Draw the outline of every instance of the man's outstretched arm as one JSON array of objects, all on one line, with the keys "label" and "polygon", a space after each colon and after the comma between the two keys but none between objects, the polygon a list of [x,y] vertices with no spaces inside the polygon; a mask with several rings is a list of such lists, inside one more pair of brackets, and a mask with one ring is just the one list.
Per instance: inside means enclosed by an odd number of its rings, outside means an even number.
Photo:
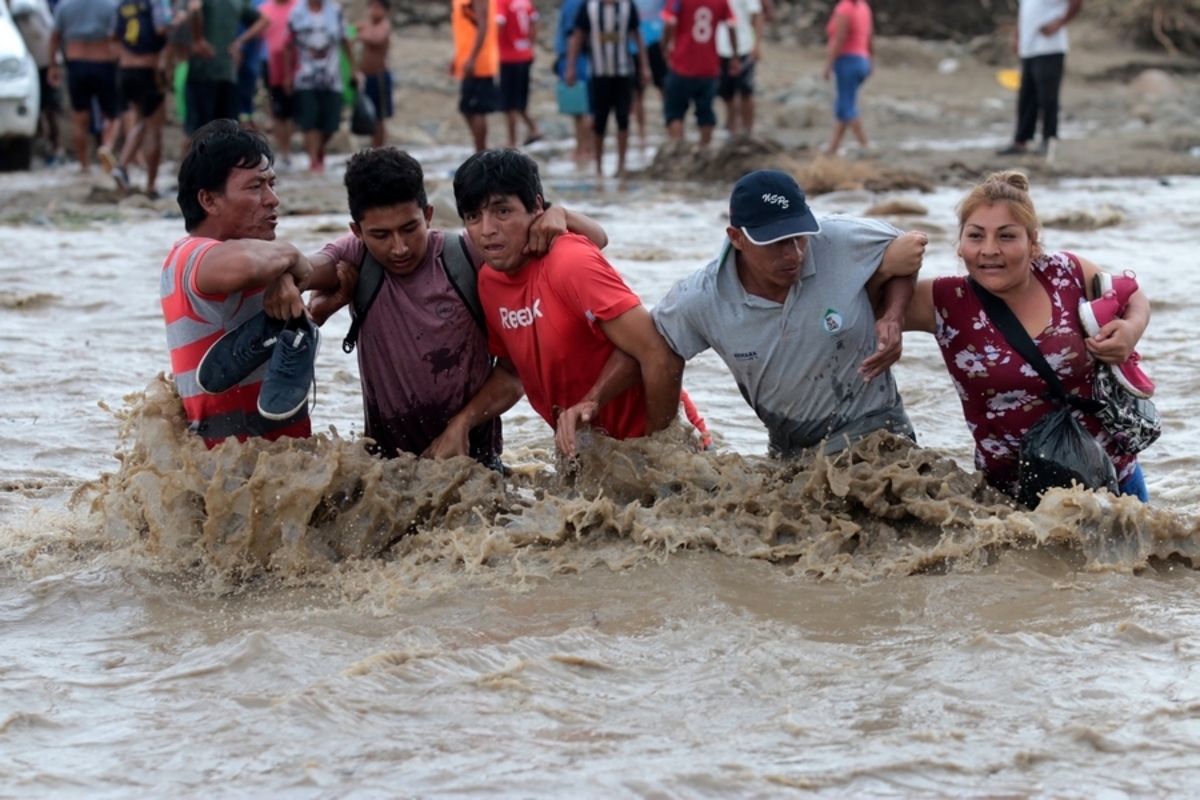
[{"label": "man's outstretched arm", "polygon": [[547,253],[555,240],[565,231],[581,235],[588,239],[600,249],[604,249],[608,242],[607,234],[599,223],[582,213],[571,211],[557,205],[546,209],[536,217],[530,227],[527,244],[523,252],[536,257]]},{"label": "man's outstretched arm", "polygon": [[867,382],[882,374],[901,357],[902,337],[907,309],[915,291],[916,280],[928,241],[927,235],[919,231],[911,231],[895,238],[885,249],[879,266],[866,286],[876,317],[877,351],[863,360],[858,371]]},{"label": "man's outstretched arm", "polygon": [[605,335],[614,345],[637,360],[646,396],[646,435],[666,428],[678,413],[684,363],[683,359],[673,351],[657,329],[649,312],[644,306],[639,305],[612,320],[599,323]]},{"label": "man's outstretched arm", "polygon": [[913,296],[916,283],[916,277],[897,276],[890,279],[884,284],[879,301],[875,306],[877,348],[873,354],[864,359],[858,370],[859,374],[863,375],[864,381],[869,381],[882,374],[891,366],[898,361],[902,353],[902,336],[906,311]]},{"label": "man's outstretched arm", "polygon": [[445,430],[426,449],[420,456],[430,458],[443,458],[470,454],[469,434],[471,430],[500,415],[516,404],[524,394],[524,388],[510,359],[503,358],[498,360],[489,377],[463,409],[450,419]]},{"label": "man's outstretched arm", "polygon": [[613,351],[590,390],[579,402],[557,414],[555,425],[555,441],[560,452],[568,458],[574,457],[576,450],[576,435],[580,428],[591,423],[599,409],[616,396],[639,383],[641,379],[640,363],[619,348]]}]

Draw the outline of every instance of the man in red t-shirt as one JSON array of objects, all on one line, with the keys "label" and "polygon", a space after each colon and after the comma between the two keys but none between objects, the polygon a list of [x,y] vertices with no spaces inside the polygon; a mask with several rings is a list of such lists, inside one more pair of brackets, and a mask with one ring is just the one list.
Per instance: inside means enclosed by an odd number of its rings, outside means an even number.
[{"label": "man in red t-shirt", "polygon": [[[716,37],[718,23],[736,21],[728,0],[669,0],[662,13],[666,24],[663,36],[663,48],[670,66],[664,84],[664,114],[670,139],[677,140],[684,138],[683,122],[689,106],[694,105],[702,146],[710,143],[716,118],[713,107],[718,88],[721,69]],[[731,23],[729,29],[732,49],[735,54],[729,61],[729,74],[736,77],[740,70],[735,32]]]},{"label": "man in red t-shirt", "polygon": [[517,123],[519,118],[523,120],[528,132],[523,144],[528,145],[541,139],[541,133],[535,120],[527,112],[531,68],[534,57],[533,45],[536,40],[539,15],[531,0],[496,0],[500,66],[500,105],[506,116],[509,148],[517,147]]},{"label": "man in red t-shirt", "polygon": [[457,206],[471,239],[488,266],[480,272],[479,289],[488,329],[489,350],[498,358],[497,368],[511,371],[520,378],[531,406],[556,430],[556,444],[566,456],[574,455],[576,426],[589,423],[618,439],[641,436],[663,429],[676,417],[680,399],[683,363],[657,331],[648,311],[594,245],[574,233],[560,236],[545,255],[535,258],[526,252],[530,224],[543,213],[544,203],[537,165],[530,157],[513,150],[492,150],[475,154],[456,170],[454,185]]}]

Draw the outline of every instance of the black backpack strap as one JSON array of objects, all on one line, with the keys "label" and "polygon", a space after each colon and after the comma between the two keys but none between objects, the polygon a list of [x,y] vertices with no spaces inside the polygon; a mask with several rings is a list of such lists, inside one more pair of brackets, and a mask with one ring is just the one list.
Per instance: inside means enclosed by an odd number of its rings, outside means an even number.
[{"label": "black backpack strap", "polygon": [[476,267],[469,256],[465,239],[466,233],[459,233],[452,242],[447,235],[443,251],[443,262],[448,279],[479,326],[486,334],[487,328],[478,293],[477,282],[478,275]]},{"label": "black backpack strap", "polygon": [[968,277],[968,282],[994,324],[1012,348],[1031,365],[1048,385],[1055,400],[1072,406],[1088,413],[1095,413],[1103,406],[1099,402],[1068,393],[1058,377],[1016,316],[1003,300],[984,288],[972,278]]},{"label": "black backpack strap", "polygon": [[[486,324],[478,294],[476,269],[467,251],[464,234],[459,234],[454,242],[446,240],[443,252],[443,262],[448,279],[475,321],[486,334]],[[379,293],[384,278],[384,267],[367,250],[359,269],[359,276],[352,303],[354,311],[352,322],[342,345],[344,352],[351,353],[355,348],[360,329],[371,306]]]},{"label": "black backpack strap", "polygon": [[342,344],[343,351],[348,354],[354,351],[360,329],[365,319],[368,310],[378,294],[383,282],[383,266],[364,248],[365,256],[359,267],[359,275],[352,304],[354,312],[352,322]]}]

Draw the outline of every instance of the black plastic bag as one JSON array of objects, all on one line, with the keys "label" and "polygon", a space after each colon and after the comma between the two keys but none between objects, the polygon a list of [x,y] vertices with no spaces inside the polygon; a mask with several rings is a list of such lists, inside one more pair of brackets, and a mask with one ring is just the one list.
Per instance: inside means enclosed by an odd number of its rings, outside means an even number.
[{"label": "black plastic bag", "polygon": [[1114,495],[1118,493],[1117,474],[1112,461],[1096,440],[1075,418],[1067,407],[1059,407],[1043,416],[1022,438],[1019,459],[1019,482],[1018,501],[1030,507],[1036,507],[1043,492],[1052,487],[1070,487],[1074,482],[1092,490],[1104,488]]},{"label": "black plastic bag", "polygon": [[378,117],[375,105],[366,92],[361,90],[355,91],[355,99],[352,111],[351,122],[351,132],[356,135],[366,136],[374,133]]}]

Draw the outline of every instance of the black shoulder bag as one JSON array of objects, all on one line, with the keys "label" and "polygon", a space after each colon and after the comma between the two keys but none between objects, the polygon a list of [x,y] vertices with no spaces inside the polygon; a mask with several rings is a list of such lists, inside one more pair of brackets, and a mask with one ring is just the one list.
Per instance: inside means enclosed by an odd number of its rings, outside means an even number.
[{"label": "black shoulder bag", "polygon": [[985,289],[969,277],[968,282],[996,327],[1014,350],[1036,370],[1049,387],[1049,397],[1056,405],[1022,436],[1019,457],[1018,501],[1030,507],[1036,507],[1043,492],[1052,487],[1069,487],[1076,483],[1092,490],[1104,488],[1114,495],[1119,491],[1116,471],[1111,459],[1092,435],[1071,414],[1072,407],[1095,415],[1103,405],[1099,402],[1068,393],[1036,345],[1006,303]]}]

